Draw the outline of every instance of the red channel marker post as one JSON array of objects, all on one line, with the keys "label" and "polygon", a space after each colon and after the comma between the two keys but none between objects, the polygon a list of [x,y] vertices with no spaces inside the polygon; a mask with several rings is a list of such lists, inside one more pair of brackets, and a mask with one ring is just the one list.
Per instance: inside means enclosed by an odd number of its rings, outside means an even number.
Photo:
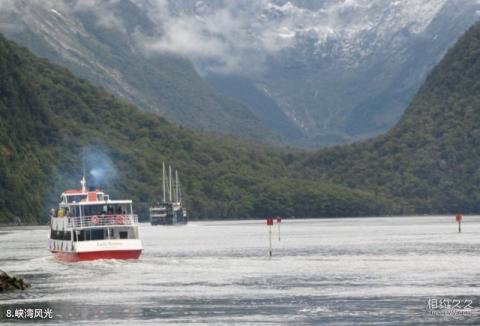
[{"label": "red channel marker post", "polygon": [[461,233],[461,224],[463,217],[461,214],[457,214],[455,218],[456,218],[456,220],[458,223],[458,232]]},{"label": "red channel marker post", "polygon": [[269,256],[272,257],[272,234],[273,218],[269,217],[268,219],[267,217],[267,225],[269,228]]},{"label": "red channel marker post", "polygon": [[277,217],[276,219],[278,227],[278,241],[282,240],[281,239],[280,232],[280,225],[282,221],[281,217]]}]

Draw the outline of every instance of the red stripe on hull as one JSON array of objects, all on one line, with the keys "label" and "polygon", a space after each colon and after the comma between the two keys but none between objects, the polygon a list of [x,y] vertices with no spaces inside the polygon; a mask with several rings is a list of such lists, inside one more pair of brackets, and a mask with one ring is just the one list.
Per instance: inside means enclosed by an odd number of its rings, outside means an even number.
[{"label": "red stripe on hull", "polygon": [[123,260],[130,259],[138,259],[141,254],[142,250],[112,250],[110,251],[103,251],[81,252],[70,252],[52,251],[55,258],[60,261],[67,262],[87,261],[91,260],[104,259],[119,259]]}]

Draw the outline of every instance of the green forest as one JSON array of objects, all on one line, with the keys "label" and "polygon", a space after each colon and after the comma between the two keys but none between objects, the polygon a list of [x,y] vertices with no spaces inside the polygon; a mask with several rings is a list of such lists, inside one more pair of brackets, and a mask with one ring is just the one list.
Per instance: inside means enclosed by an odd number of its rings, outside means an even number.
[{"label": "green forest", "polygon": [[63,189],[78,187],[82,172],[82,151],[86,148],[93,149],[109,157],[119,173],[104,185],[105,191],[115,198],[131,198],[142,219],[146,219],[148,206],[158,199],[161,193],[162,160],[179,170],[186,204],[192,219],[211,219],[263,218],[268,215],[304,217],[329,217],[427,213],[480,212],[480,168],[480,123],[480,24],[476,24],[464,35],[431,73],[399,123],[388,133],[362,143],[335,147],[315,152],[273,147],[190,130],[175,125],[156,115],[145,113],[81,79],[75,77],[66,69],[53,65],[0,36],[0,222],[8,222],[18,216],[23,222],[47,222],[47,210],[55,205]]},{"label": "green forest", "polygon": [[186,204],[192,218],[200,219],[235,218],[258,218],[270,214],[293,215],[297,217],[322,216],[375,215],[386,211],[386,204],[382,199],[367,192],[313,180],[289,168],[294,160],[307,154],[290,150],[270,148],[261,145],[193,131],[172,124],[157,115],[145,113],[81,79],[76,78],[68,71],[36,57],[27,50],[1,37],[0,42],[0,164],[0,216],[3,223],[18,217],[24,222],[46,222],[49,208],[55,206],[62,191],[72,187],[77,188],[82,174],[82,155],[84,148],[93,149],[109,157],[119,173],[103,187],[114,198],[131,198],[141,217],[145,219],[148,206],[160,198],[161,190],[162,160],[179,170]]},{"label": "green forest", "polygon": [[[18,31],[11,31],[11,37],[38,55],[67,68],[77,76],[88,80],[94,84],[104,87],[109,92],[127,100],[144,111],[159,114],[183,126],[204,130],[215,131],[248,139],[261,139],[272,143],[282,139],[281,135],[275,132],[248,107],[217,92],[197,73],[190,61],[180,56],[168,55],[142,56],[132,46],[136,41],[135,36],[139,28],[146,36],[155,33],[155,27],[150,18],[135,5],[128,1],[115,1],[110,8],[124,23],[125,32],[97,23],[97,14],[92,11],[76,11],[76,17],[86,33],[65,32],[74,44],[75,50],[70,50],[67,55],[59,53],[40,35],[26,26]],[[66,21],[59,19],[50,20],[50,10],[41,3],[31,2],[25,5],[56,27],[64,31],[69,30],[68,21],[76,19],[72,17]],[[17,23],[25,18],[17,16],[11,19]]]},{"label": "green forest", "polygon": [[319,152],[308,158],[296,167],[318,179],[354,188],[365,189],[394,200],[394,213],[408,213],[429,214],[440,213],[449,214],[457,212],[472,213],[480,213],[480,22],[465,33],[448,52],[441,62],[432,71],[398,124],[386,134],[362,143],[346,146],[340,146]]}]

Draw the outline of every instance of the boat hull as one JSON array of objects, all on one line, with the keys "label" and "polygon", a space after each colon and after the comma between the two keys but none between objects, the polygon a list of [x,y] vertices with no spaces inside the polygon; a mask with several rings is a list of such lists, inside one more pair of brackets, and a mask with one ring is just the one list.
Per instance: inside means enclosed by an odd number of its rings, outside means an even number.
[{"label": "boat hull", "polygon": [[76,252],[52,251],[52,253],[57,260],[65,262],[69,262],[88,261],[102,259],[118,259],[120,260],[137,259],[140,257],[142,250],[101,250],[103,251]]},{"label": "boat hull", "polygon": [[186,220],[175,220],[172,218],[166,218],[166,219],[159,220],[161,219],[151,219],[151,225],[179,225],[186,224],[189,222]]}]

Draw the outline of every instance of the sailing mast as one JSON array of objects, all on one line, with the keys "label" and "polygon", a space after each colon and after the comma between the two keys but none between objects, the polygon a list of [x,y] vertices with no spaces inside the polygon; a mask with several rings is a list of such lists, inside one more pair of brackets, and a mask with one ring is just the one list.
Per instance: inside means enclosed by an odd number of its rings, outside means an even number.
[{"label": "sailing mast", "polygon": [[171,203],[172,199],[172,174],[171,165],[169,165],[169,200]]},{"label": "sailing mast", "polygon": [[181,196],[181,192],[180,183],[179,184],[179,202],[183,201],[182,200]]},{"label": "sailing mast", "polygon": [[179,171],[175,170],[175,198],[176,196],[175,201],[178,202],[179,202],[179,187],[178,172]]},{"label": "sailing mast", "polygon": [[163,160],[162,162],[162,176],[163,198],[163,202],[154,207],[150,207],[150,213],[151,225],[188,224],[188,218],[186,208],[182,206],[182,196],[178,170],[174,168],[168,163],[168,171],[166,170],[167,166]]},{"label": "sailing mast", "polygon": [[166,183],[165,176],[166,178],[165,168],[165,164],[166,163],[162,162],[162,172],[163,188],[163,202],[166,202]]}]

